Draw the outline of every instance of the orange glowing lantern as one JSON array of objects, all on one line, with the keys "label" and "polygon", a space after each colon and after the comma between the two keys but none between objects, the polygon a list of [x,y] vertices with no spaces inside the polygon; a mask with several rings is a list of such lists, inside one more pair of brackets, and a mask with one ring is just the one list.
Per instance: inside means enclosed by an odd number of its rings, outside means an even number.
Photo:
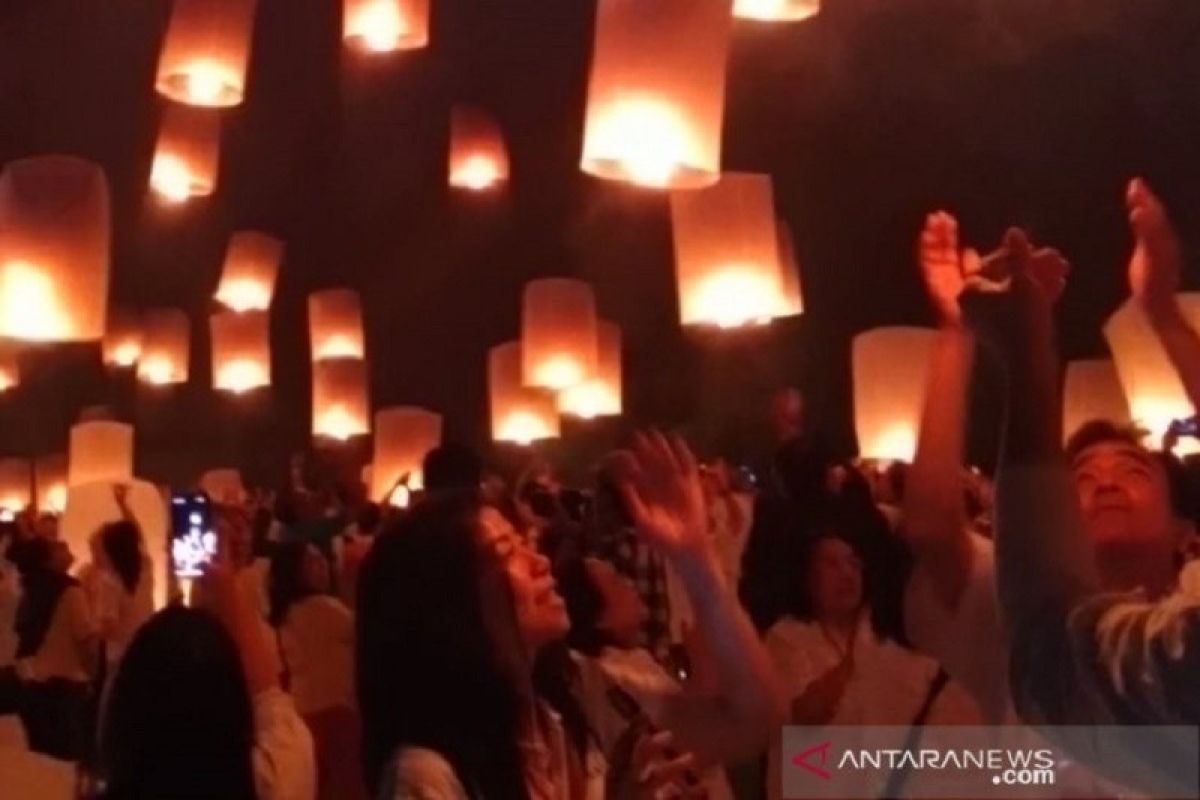
[{"label": "orange glowing lantern", "polygon": [[428,44],[430,0],[344,0],[343,38],[355,48],[371,53],[385,53],[391,51],[423,48]]},{"label": "orange glowing lantern", "polygon": [[358,294],[352,290],[342,289],[333,289],[316,292],[310,295],[308,301],[312,361],[336,358],[364,358],[365,349],[361,308]]},{"label": "orange glowing lantern", "polygon": [[521,342],[510,342],[492,348],[489,352],[488,370],[492,439],[498,442],[512,442],[528,446],[532,441],[558,437],[561,423],[557,413],[555,395],[550,391],[524,386],[522,349]]},{"label": "orange glowing lantern", "polygon": [[183,202],[192,197],[211,195],[216,185],[220,147],[220,119],[215,111],[169,103],[164,111],[150,174],[150,187],[166,201],[176,203]]},{"label": "orange glowing lantern", "polygon": [[549,278],[531,281],[526,285],[523,296],[521,351],[523,355],[524,385],[560,391],[580,383],[595,373],[598,356],[598,321],[592,288],[583,281],[561,278]]},{"label": "orange glowing lantern", "polygon": [[792,22],[805,20],[820,12],[820,0],[734,0],[734,14],[737,18],[767,22]]},{"label": "orange glowing lantern", "polygon": [[423,489],[423,460],[426,454],[441,444],[443,422],[440,414],[414,407],[394,407],[381,410],[375,415],[374,452],[371,474],[371,495],[378,502],[389,502],[397,485],[407,476],[406,487],[411,490]]},{"label": "orange glowing lantern", "polygon": [[449,182],[451,186],[476,191],[489,189],[507,180],[509,173],[509,162],[503,135],[499,127],[491,117],[479,109],[460,106],[452,109],[451,120],[449,164]]},{"label": "orange glowing lantern", "polygon": [[13,389],[19,384],[20,372],[16,350],[0,344],[0,393]]},{"label": "orange glowing lantern", "polygon": [[785,292],[773,205],[771,179],[764,175],[728,173],[716,185],[695,191],[673,192],[670,200],[681,324],[687,325],[705,324],[728,328],[764,323],[791,311]]},{"label": "orange glowing lantern", "polygon": [[599,0],[588,96],[582,169],[589,174],[655,188],[695,188],[712,184],[719,178],[726,68],[732,25],[730,0]]},{"label": "orange glowing lantern", "polygon": [[107,181],[99,165],[69,156],[44,156],[10,162],[0,176],[0,337],[37,341],[83,341],[100,339],[104,335],[109,275],[110,214]]},{"label": "orange glowing lantern", "polygon": [[240,313],[228,312],[215,313],[211,319],[213,385],[215,389],[228,391],[238,394],[269,385],[271,381],[269,322],[268,312],[254,311]]},{"label": "orange glowing lantern", "polygon": [[35,462],[34,469],[37,507],[39,512],[60,515],[65,511],[67,496],[67,459],[65,455],[53,455],[40,458]]},{"label": "orange glowing lantern", "polygon": [[1072,360],[1066,367],[1063,394],[1063,438],[1068,438],[1086,422],[1099,419],[1126,425],[1130,420],[1130,413],[1113,361],[1106,359]]},{"label": "orange glowing lantern", "polygon": [[216,294],[216,300],[234,311],[241,312],[254,310],[265,311],[271,307],[279,266],[283,256],[284,243],[268,235],[253,231],[242,231],[232,234],[226,253],[222,275]]},{"label": "orange glowing lantern", "polygon": [[177,102],[203,107],[230,107],[239,105],[243,101],[256,6],[255,0],[175,0],[157,68],[156,88],[159,93]]},{"label": "orange glowing lantern", "polygon": [[105,420],[96,420],[78,423],[70,430],[67,483],[70,488],[98,481],[119,482],[131,480],[133,476],[134,448],[134,429],[131,425]]},{"label": "orange glowing lantern", "polygon": [[884,327],[865,332],[855,337],[852,346],[855,419],[860,457],[867,459],[911,462],[914,454],[925,395],[930,358],[936,333],[932,330],[912,327]]},{"label": "orange glowing lantern", "polygon": [[30,465],[27,460],[14,458],[0,459],[0,509],[12,513],[22,512],[32,505],[32,491]]},{"label": "orange glowing lantern", "polygon": [[599,325],[599,356],[595,373],[581,383],[563,390],[558,396],[559,413],[588,419],[605,416],[621,415],[623,406],[622,359],[622,338],[620,328],[614,324],[602,321]]},{"label": "orange glowing lantern", "polygon": [[780,219],[777,223],[777,236],[781,273],[782,316],[794,316],[802,314],[804,309],[801,279],[798,260],[796,256],[794,241],[790,227]]},{"label": "orange glowing lantern", "polygon": [[103,361],[107,366],[121,368],[133,368],[141,357],[143,338],[140,322],[134,315],[111,313],[109,320],[109,324],[103,340]]},{"label": "orange glowing lantern", "polygon": [[138,364],[137,378],[142,382],[160,386],[187,382],[189,374],[189,360],[190,330],[188,317],[183,311],[176,309],[159,309],[145,313],[143,320],[143,349]]},{"label": "orange glowing lantern", "polygon": [[313,418],[313,434],[341,441],[370,432],[366,364],[360,358],[333,358],[315,362],[312,366]]}]

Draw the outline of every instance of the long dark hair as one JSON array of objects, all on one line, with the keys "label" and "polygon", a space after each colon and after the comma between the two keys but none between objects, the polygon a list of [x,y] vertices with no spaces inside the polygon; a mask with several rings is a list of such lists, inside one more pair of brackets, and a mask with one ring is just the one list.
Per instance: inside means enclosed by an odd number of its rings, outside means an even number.
[{"label": "long dark hair", "polygon": [[286,621],[287,613],[296,602],[313,594],[303,583],[303,567],[309,545],[306,541],[289,541],[279,545],[271,560],[268,582],[268,591],[270,608],[269,621],[272,626],[279,627]]},{"label": "long dark hair", "polygon": [[21,596],[17,607],[14,630],[18,638],[18,648],[16,654],[18,658],[31,657],[37,653],[45,639],[62,596],[71,586],[77,586],[78,582],[70,576],[57,572],[50,567],[53,545],[49,540],[40,537],[12,542],[6,556],[17,569],[21,582]]},{"label": "long dark hair", "polygon": [[107,778],[106,800],[141,800],[145,798],[220,798],[231,800],[256,800],[251,756],[254,738],[251,704],[241,663],[233,640],[217,620],[206,612],[174,606],[157,613],[139,630],[123,658],[113,686],[101,739],[103,770]]},{"label": "long dark hair", "polygon": [[141,533],[137,525],[129,520],[122,520],[104,525],[100,531],[100,540],[101,546],[126,591],[131,594],[135,592],[140,579],[143,566],[142,559]]},{"label": "long dark hair", "polygon": [[[483,566],[477,543],[478,514],[482,506],[475,492],[428,500],[389,526],[376,542],[363,565],[358,588],[357,621],[357,688],[364,729],[363,758],[368,787],[378,793],[388,761],[399,747],[414,746],[435,750],[451,764],[463,785],[471,796],[520,800],[527,796],[517,738],[519,703],[517,688],[499,665],[485,624],[480,589]],[[586,722],[570,691],[569,661],[564,646],[540,652],[534,671],[535,691],[561,714],[573,745],[582,753],[587,743]]]}]

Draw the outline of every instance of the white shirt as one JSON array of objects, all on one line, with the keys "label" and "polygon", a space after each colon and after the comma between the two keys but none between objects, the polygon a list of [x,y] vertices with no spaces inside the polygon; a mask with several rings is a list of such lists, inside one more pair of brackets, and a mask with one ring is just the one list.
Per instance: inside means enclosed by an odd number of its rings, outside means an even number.
[{"label": "white shirt", "polygon": [[79,586],[70,586],[61,594],[42,644],[34,655],[18,662],[18,672],[24,680],[43,682],[58,678],[78,682],[86,682],[90,679],[89,668],[92,658],[95,633],[84,592]]},{"label": "white shirt", "polygon": [[305,716],[335,707],[354,708],[354,618],[349,609],[335,597],[314,594],[292,605],[279,632],[281,655],[291,678],[290,689],[300,713]]},{"label": "white shirt", "polygon": [[252,761],[257,800],[314,800],[316,793],[316,770],[314,748],[310,732],[298,714],[292,698],[280,689],[274,688],[257,694],[253,699],[255,738]]},{"label": "white shirt", "polygon": [[89,595],[94,623],[97,629],[105,634],[106,656],[110,665],[116,665],[139,629],[154,613],[154,590],[153,565],[148,558],[143,557],[138,582],[133,593],[127,592],[119,577],[104,568],[90,573],[91,591]]}]

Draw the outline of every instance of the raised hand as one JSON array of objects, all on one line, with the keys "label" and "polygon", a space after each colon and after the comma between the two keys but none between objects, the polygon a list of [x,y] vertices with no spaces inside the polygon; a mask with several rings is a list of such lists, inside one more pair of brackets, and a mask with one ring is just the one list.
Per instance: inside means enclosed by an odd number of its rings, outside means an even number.
[{"label": "raised hand", "polygon": [[917,258],[927,293],[943,325],[958,326],[962,320],[958,299],[964,288],[966,276],[977,269],[978,255],[972,250],[960,251],[957,219],[947,212],[941,211],[927,215],[924,227],[918,240]]},{"label": "raised hand", "polygon": [[626,508],[640,533],[668,556],[708,553],[707,513],[696,461],[688,446],[678,437],[672,437],[670,441],[658,431],[635,434],[633,448],[618,466],[618,483]]},{"label": "raised hand", "polygon": [[1152,317],[1172,311],[1175,307],[1175,294],[1179,286],[1182,259],[1180,245],[1163,205],[1144,180],[1138,178],[1131,181],[1127,189],[1126,200],[1131,228],[1136,240],[1128,271],[1131,294]]}]

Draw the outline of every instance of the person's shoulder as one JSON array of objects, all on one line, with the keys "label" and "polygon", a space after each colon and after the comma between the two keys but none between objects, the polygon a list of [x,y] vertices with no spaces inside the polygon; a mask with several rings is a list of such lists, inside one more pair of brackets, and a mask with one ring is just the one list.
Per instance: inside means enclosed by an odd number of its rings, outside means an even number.
[{"label": "person's shoulder", "polygon": [[802,646],[819,636],[819,630],[815,624],[790,616],[785,616],[773,624],[767,631],[764,637],[765,644],[769,647],[773,645],[780,646]]},{"label": "person's shoulder", "polygon": [[422,747],[402,747],[394,754],[389,772],[390,784],[379,796],[392,800],[466,800],[467,795],[451,764],[437,751]]}]

